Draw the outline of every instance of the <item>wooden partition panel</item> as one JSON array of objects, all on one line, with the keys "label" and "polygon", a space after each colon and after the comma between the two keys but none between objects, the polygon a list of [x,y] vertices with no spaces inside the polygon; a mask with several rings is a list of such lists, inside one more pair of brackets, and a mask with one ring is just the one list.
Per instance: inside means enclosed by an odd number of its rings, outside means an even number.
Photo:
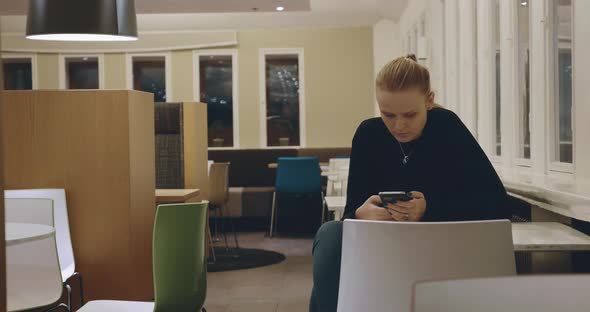
[{"label": "wooden partition panel", "polygon": [[201,190],[201,195],[194,201],[208,199],[208,190],[209,186],[208,177],[208,146],[207,107],[206,103],[183,102],[183,137],[184,147],[184,175],[185,179],[184,184],[187,189],[197,188]]},{"label": "wooden partition panel", "polygon": [[4,145],[5,189],[36,188],[64,188],[66,192],[70,225],[77,268],[84,276],[86,299],[109,299],[148,300],[153,298],[151,246],[155,199],[154,113],[153,94],[134,91],[3,91],[1,97],[2,107],[0,120]]},{"label": "wooden partition panel", "polygon": [[[5,312],[7,307],[6,294],[6,279],[5,246],[5,221],[4,205],[3,176],[4,176],[3,172],[2,149],[3,151],[2,128],[0,126],[0,214],[2,222],[0,222],[0,312]],[[0,66],[0,90],[4,89],[3,88],[3,66]],[[2,120],[2,101],[0,98],[0,123]],[[1,59],[0,64],[2,64]]]}]

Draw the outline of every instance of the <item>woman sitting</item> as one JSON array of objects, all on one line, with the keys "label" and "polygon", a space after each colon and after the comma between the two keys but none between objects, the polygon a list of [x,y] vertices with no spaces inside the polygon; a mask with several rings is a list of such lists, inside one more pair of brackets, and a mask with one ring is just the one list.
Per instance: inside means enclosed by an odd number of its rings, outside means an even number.
[{"label": "woman sitting", "polygon": [[[417,62],[414,55],[398,58],[389,63],[380,71],[376,80],[376,91],[381,117],[367,120],[360,124],[353,139],[349,173],[347,200],[344,218],[391,221],[459,221],[509,218],[506,192],[492,165],[475,139],[456,114],[435,104],[428,70]],[[310,312],[336,312],[338,296],[342,239],[342,222],[328,222],[319,229],[314,242],[313,261],[314,286],[310,302]],[[383,205],[378,194],[383,191],[408,191],[412,200]]]}]

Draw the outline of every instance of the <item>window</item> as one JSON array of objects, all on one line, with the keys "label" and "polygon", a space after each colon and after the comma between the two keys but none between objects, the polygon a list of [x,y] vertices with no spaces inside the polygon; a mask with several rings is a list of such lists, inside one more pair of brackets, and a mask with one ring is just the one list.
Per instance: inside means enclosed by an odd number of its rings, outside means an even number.
[{"label": "window", "polygon": [[530,5],[528,1],[516,0],[517,4],[518,32],[518,78],[517,80],[519,93],[518,106],[519,129],[518,134],[518,158],[530,159],[531,150],[530,145],[530,75],[529,62],[530,58],[529,47],[529,38],[530,20],[529,15]]},{"label": "window", "polygon": [[419,37],[418,30],[418,24],[414,25],[412,43],[412,52],[413,54],[417,54],[417,42]]},{"label": "window", "polygon": [[167,95],[167,65],[166,56],[132,56],[132,74],[131,81],[133,89],[153,93],[155,102],[166,102],[168,98]]},{"label": "window", "polygon": [[262,88],[261,93],[264,97],[263,103],[265,125],[264,133],[262,133],[263,142],[268,146],[304,146],[302,139],[302,116],[304,116],[302,110],[304,106],[301,102],[303,98],[303,84],[301,80],[303,76],[301,67],[303,52],[298,50],[296,52],[284,51],[287,53],[282,53],[270,50],[273,52],[262,52],[262,58],[264,67],[262,71]]},{"label": "window", "polygon": [[551,160],[554,162],[569,163],[573,163],[573,142],[572,119],[572,25],[571,18],[572,14],[572,5],[571,0],[553,0],[553,41],[551,46],[553,47],[552,55],[553,73],[553,88],[552,113],[549,115],[553,118],[552,151]]},{"label": "window", "polygon": [[65,57],[65,89],[99,89],[99,61],[98,57]]},{"label": "window", "polygon": [[3,61],[3,68],[4,90],[33,90],[32,58],[6,58],[1,61]]},{"label": "window", "polygon": [[499,4],[498,0],[496,0],[494,7],[494,17],[493,21],[494,25],[494,45],[496,53],[495,54],[495,147],[496,145],[495,152],[496,156],[501,156],[501,81],[500,70],[501,66],[500,51],[500,23]]},{"label": "window", "polygon": [[221,52],[218,54],[197,54],[198,60],[198,65],[197,69],[198,77],[198,101],[207,103],[208,123],[208,147],[237,147],[237,114],[235,107],[237,89],[234,85],[234,77],[237,77],[237,52]]}]

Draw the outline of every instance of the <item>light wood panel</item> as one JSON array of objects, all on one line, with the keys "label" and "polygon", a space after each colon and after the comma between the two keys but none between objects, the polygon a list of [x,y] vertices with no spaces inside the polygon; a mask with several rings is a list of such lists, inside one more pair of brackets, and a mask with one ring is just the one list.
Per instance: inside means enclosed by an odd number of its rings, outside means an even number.
[{"label": "light wood panel", "polygon": [[183,102],[183,124],[184,164],[184,175],[185,179],[184,184],[184,189],[200,189],[201,195],[189,201],[199,201],[204,199],[208,199],[209,190],[208,173],[208,147],[207,106],[205,103]]},{"label": "light wood panel", "polygon": [[1,126],[5,146],[11,146],[4,149],[5,187],[9,189],[28,188],[65,188],[67,197],[69,216],[77,268],[84,275],[86,299],[109,299],[148,300],[153,298],[153,290],[151,260],[151,236],[153,225],[155,198],[154,106],[152,94],[134,91],[4,91],[0,99],[3,103]]},{"label": "light wood panel", "polygon": [[156,203],[159,204],[174,203],[178,203],[191,202],[192,199],[200,195],[200,189],[156,189]]},{"label": "light wood panel", "polygon": [[[3,148],[2,131],[2,127],[0,127],[0,216],[0,220],[3,222],[0,222],[0,312],[5,312],[7,307],[6,296],[6,277],[5,248],[5,237],[4,208],[3,175],[3,169],[2,152]],[[0,66],[0,92],[4,86],[3,75],[3,66]],[[2,121],[2,102],[0,98],[0,121]],[[2,64],[0,59],[0,65]]]},{"label": "light wood panel", "polygon": [[146,259],[137,263],[139,272],[150,272],[150,274],[138,274],[135,281],[135,285],[150,285],[149,293],[153,284],[152,265],[152,247],[155,199],[155,136],[154,123],[155,115],[154,111],[153,94],[142,92],[129,92],[129,132],[131,209],[130,211],[131,249],[134,258]]}]

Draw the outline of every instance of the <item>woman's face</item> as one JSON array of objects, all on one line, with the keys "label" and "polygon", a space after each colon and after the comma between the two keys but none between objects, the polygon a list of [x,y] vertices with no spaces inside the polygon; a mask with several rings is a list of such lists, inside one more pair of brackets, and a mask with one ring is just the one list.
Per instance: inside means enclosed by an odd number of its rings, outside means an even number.
[{"label": "woman's face", "polygon": [[381,114],[382,119],[390,132],[398,141],[403,143],[412,141],[419,138],[426,124],[427,118],[427,111],[432,107],[434,99],[433,94],[427,96],[417,88],[412,88],[404,91],[395,91],[377,90],[377,99]]}]

